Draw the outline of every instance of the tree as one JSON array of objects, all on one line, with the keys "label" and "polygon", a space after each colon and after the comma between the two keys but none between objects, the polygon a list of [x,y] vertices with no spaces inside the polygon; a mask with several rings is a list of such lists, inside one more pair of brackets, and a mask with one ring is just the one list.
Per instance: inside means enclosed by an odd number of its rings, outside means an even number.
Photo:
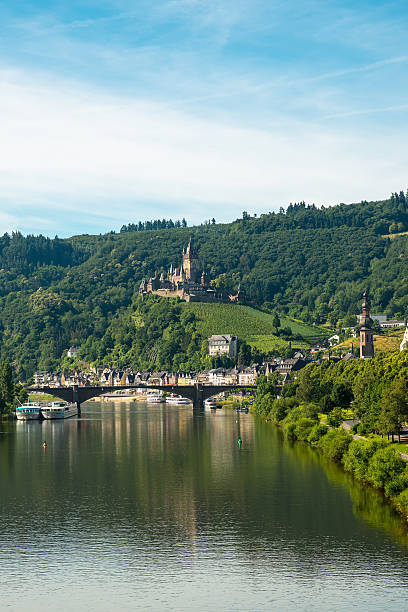
[{"label": "tree", "polygon": [[2,413],[6,412],[11,409],[12,409],[14,400],[15,391],[15,387],[13,382],[13,378],[12,369],[10,365],[7,361],[2,361],[0,364],[0,412]]},{"label": "tree", "polygon": [[281,325],[280,319],[277,313],[275,312],[274,314],[272,323],[274,328],[275,328],[277,331],[280,326],[280,323]]},{"label": "tree", "polygon": [[332,389],[330,396],[334,406],[338,406],[344,408],[349,407],[351,402],[353,398],[353,393],[351,387],[348,383],[340,382],[335,382]]},{"label": "tree", "polygon": [[408,418],[408,390],[406,382],[401,379],[397,379],[392,382],[390,387],[384,390],[382,397],[382,406],[380,416],[378,422],[378,426],[381,433],[392,434],[392,440],[394,440],[394,433],[397,433],[399,441],[403,421]]}]

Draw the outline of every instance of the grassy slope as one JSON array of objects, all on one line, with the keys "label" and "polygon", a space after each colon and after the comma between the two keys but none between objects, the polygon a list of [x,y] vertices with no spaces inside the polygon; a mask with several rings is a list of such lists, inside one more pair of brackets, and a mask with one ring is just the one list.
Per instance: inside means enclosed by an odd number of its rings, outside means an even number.
[{"label": "grassy slope", "polygon": [[[258,310],[248,306],[229,304],[183,303],[183,308],[193,312],[199,318],[198,329],[205,338],[215,334],[221,334],[230,333],[235,335],[261,350],[267,351],[287,346],[288,342],[274,334],[273,315]],[[303,336],[304,340],[296,340],[292,342],[292,347],[307,347],[309,343],[327,334],[326,330],[281,316],[280,318],[282,327],[290,326],[294,334]]]}]

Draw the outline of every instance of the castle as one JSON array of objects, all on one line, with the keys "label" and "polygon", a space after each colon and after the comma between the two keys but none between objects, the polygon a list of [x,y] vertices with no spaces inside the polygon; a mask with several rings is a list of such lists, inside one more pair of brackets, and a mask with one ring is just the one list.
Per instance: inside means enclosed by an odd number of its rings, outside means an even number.
[{"label": "castle", "polygon": [[203,271],[200,273],[198,254],[193,248],[190,240],[186,249],[183,249],[182,260],[182,264],[180,268],[173,268],[172,264],[166,277],[162,272],[159,277],[157,273],[147,281],[143,279],[140,285],[139,294],[144,295],[150,293],[162,296],[168,298],[173,298],[178,297],[189,302],[219,302],[219,303],[244,301],[245,297],[243,291],[239,288],[235,294],[230,295],[223,291],[217,291],[211,287],[209,275]]}]

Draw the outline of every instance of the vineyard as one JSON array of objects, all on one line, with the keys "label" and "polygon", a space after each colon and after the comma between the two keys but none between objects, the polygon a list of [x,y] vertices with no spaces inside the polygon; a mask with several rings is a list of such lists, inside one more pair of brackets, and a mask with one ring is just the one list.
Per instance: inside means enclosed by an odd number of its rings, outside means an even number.
[{"label": "vineyard", "polygon": [[[183,303],[183,308],[194,313],[198,320],[197,328],[204,338],[216,334],[232,334],[243,340],[262,351],[267,352],[272,350],[286,347],[289,339],[283,338],[276,334],[276,330],[273,324],[273,315],[251,307],[242,305],[226,304]],[[292,348],[306,348],[323,337],[328,337],[329,331],[325,328],[306,324],[284,316],[279,316],[281,328],[291,327],[293,337]]]}]

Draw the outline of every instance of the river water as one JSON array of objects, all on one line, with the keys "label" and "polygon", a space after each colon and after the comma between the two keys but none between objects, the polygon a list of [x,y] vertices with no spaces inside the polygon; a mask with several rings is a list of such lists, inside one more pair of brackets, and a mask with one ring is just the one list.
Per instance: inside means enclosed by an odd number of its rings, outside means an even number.
[{"label": "river water", "polygon": [[[202,610],[281,610],[334,611],[408,610],[408,537],[399,517],[392,512],[381,495],[352,481],[339,467],[322,459],[317,452],[299,443],[291,444],[282,440],[278,431],[258,418],[223,410],[194,415],[192,408],[138,403],[94,403],[85,404],[81,418],[60,422],[0,423],[0,609],[24,611]],[[241,448],[236,442],[239,436],[244,440]],[[44,437],[49,446],[41,448]]]}]

